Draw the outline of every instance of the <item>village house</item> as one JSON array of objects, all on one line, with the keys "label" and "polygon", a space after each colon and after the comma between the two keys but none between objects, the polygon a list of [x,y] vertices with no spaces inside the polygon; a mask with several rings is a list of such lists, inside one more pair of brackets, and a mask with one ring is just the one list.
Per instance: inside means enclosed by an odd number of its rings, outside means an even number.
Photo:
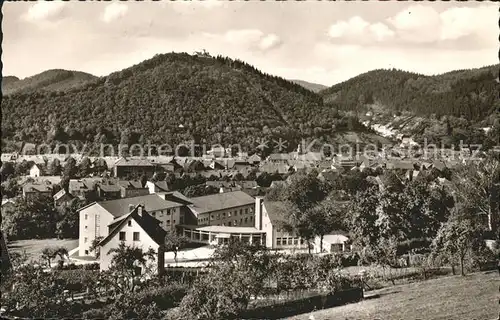
[{"label": "village house", "polygon": [[43,176],[45,175],[45,171],[42,165],[38,164],[33,164],[31,168],[29,170],[29,176],[34,177],[34,178],[37,177]]},{"label": "village house", "polygon": [[151,181],[147,181],[146,186],[147,187],[150,194],[161,192],[168,192],[172,190],[172,187],[168,185],[169,184],[165,181],[154,181],[156,182]]},{"label": "village house", "polygon": [[52,195],[53,185],[47,182],[45,183],[27,183],[23,186],[22,191],[23,189],[23,198],[27,200],[27,201],[31,201],[37,198],[38,197],[48,197],[48,198],[52,197]]},{"label": "village house", "polygon": [[111,181],[107,180],[97,185],[97,194],[100,200],[101,199],[106,200],[119,199],[121,196],[121,187],[117,184]]},{"label": "village house", "polygon": [[165,230],[169,230],[174,229],[175,225],[184,223],[184,214],[180,211],[184,204],[166,200],[157,194],[153,194],[143,196],[113,200],[94,202],[78,210],[79,214],[79,256],[95,256],[95,252],[90,252],[92,241],[100,237],[104,237],[108,236],[108,231],[107,226],[113,223],[115,219],[119,218],[131,211],[129,207],[141,204],[151,216],[157,219],[160,226]]},{"label": "village house", "polygon": [[150,177],[154,174],[154,165],[146,159],[131,159],[121,158],[115,162],[114,167],[114,176],[118,178],[123,178],[135,176],[135,177],[139,177],[143,175]]},{"label": "village house", "polygon": [[66,190],[62,189],[56,193],[53,197],[55,207],[60,206],[69,202],[75,197],[70,194],[71,193],[66,192]]},{"label": "village house", "polygon": [[[130,206],[130,211],[112,222],[107,227],[107,236],[98,243],[100,252],[99,257],[100,271],[108,270],[112,263],[113,254],[109,254],[110,249],[119,247],[120,243],[124,243],[126,246],[140,248],[145,252],[152,249],[155,253],[155,260],[147,260],[146,267],[153,274],[161,274],[164,267],[165,248],[164,243],[167,232],[159,225],[159,221],[149,214],[143,205]],[[137,265],[136,274],[142,274],[146,272]]]},{"label": "village house", "polygon": [[116,183],[120,186],[120,194],[122,198],[135,197],[149,194],[149,190],[146,186],[142,186],[141,182],[137,180],[131,180],[127,181],[125,180],[121,180]]},{"label": "village house", "polygon": [[274,154],[270,154],[266,160],[267,160],[267,162],[275,164],[288,164],[288,161],[293,159],[292,158],[288,153],[272,153]]},{"label": "village house", "polygon": [[262,160],[262,159],[259,155],[255,154],[253,154],[247,158],[247,162],[251,165],[259,165]]},{"label": "village house", "polygon": [[104,181],[100,178],[84,178],[82,179],[70,179],[68,189],[69,194],[80,199],[86,199],[90,193],[98,191],[96,186]]},{"label": "village house", "polygon": [[322,237],[316,236],[313,243],[314,250],[312,251],[315,253],[334,253],[350,251],[352,250],[352,246],[350,242],[349,238],[345,232],[341,231],[334,231],[329,234],[325,235]]},{"label": "village house", "polygon": [[234,191],[199,197],[195,197],[190,199],[192,203],[188,207],[197,220],[197,224],[201,226],[213,225],[224,226],[235,226],[250,227],[254,226],[254,198],[241,191]]}]

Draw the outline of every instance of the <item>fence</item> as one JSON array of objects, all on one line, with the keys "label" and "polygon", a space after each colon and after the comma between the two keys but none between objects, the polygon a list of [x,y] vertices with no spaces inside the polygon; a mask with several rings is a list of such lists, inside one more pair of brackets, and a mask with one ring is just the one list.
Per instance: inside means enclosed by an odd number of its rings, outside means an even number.
[{"label": "fence", "polygon": [[353,288],[346,290],[340,291],[333,294],[321,294],[317,293],[313,296],[306,297],[281,301],[273,299],[267,299],[255,302],[252,307],[240,313],[238,318],[243,319],[280,319],[317,310],[339,306],[345,304],[359,301],[363,299],[363,288]]}]

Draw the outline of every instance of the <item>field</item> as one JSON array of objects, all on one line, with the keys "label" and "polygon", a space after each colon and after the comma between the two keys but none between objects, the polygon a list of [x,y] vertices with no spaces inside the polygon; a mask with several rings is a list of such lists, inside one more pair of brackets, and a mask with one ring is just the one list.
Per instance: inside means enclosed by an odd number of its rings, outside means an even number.
[{"label": "field", "polygon": [[38,261],[40,258],[43,249],[47,247],[65,247],[69,251],[76,248],[78,245],[78,240],[68,239],[57,239],[37,239],[23,240],[13,241],[8,243],[8,248],[9,252],[16,252],[21,253],[25,252],[28,259],[28,261]]},{"label": "field", "polygon": [[404,285],[399,285],[379,290],[365,292],[365,300],[358,303],[317,311],[310,314],[299,315],[290,319],[303,320],[309,319],[322,320],[373,320],[377,319],[384,320],[456,320],[461,319],[494,320],[498,319],[500,309],[498,301],[500,297],[499,293],[500,279],[497,272],[490,271],[468,275],[466,277],[452,276]]}]

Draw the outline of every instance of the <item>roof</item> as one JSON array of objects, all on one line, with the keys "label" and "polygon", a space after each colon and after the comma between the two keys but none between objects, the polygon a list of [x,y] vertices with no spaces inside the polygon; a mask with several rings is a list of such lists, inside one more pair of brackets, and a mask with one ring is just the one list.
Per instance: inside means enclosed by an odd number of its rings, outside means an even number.
[{"label": "roof", "polygon": [[139,215],[137,211],[139,206],[137,205],[134,209],[123,217],[113,222],[108,226],[112,229],[108,235],[99,244],[99,246],[103,246],[113,238],[125,225],[131,219],[135,220],[138,224],[158,245],[162,245],[166,236],[167,232],[159,226],[160,221],[154,218],[148,214],[147,210],[143,209],[142,215]]},{"label": "roof", "polygon": [[235,192],[220,193],[206,196],[198,197],[191,198],[192,203],[189,207],[198,214],[215,211],[247,205],[254,203],[255,199],[244,192],[240,191],[233,191]]},{"label": "roof", "polygon": [[288,208],[287,207],[285,203],[281,201],[264,201],[263,205],[264,205],[266,211],[272,224],[281,224],[286,221],[286,216],[285,214]]},{"label": "roof", "polygon": [[99,205],[116,217],[121,216],[129,212],[129,205],[135,205],[144,204],[145,210],[149,212],[161,210],[169,208],[177,207],[182,206],[181,204],[163,199],[162,197],[156,194],[152,194],[148,195],[134,197],[98,202]]},{"label": "roof", "polygon": [[120,186],[127,189],[127,188],[134,189],[142,189],[143,187],[141,182],[137,180],[121,180],[117,182]]},{"label": "roof", "polygon": [[120,158],[120,159],[116,161],[114,165],[117,166],[145,166],[152,167],[153,165],[149,160],[145,159],[130,159]]},{"label": "roof", "polygon": [[26,192],[51,192],[52,188],[52,185],[50,184],[42,184],[28,183],[23,186],[23,191]]},{"label": "roof", "polygon": [[287,153],[274,153],[269,155],[268,160],[289,160],[291,159],[289,154]]},{"label": "roof", "polygon": [[194,230],[210,232],[219,233],[238,233],[236,234],[243,233],[253,233],[257,234],[265,232],[254,227],[242,227],[220,226],[205,226],[201,227],[195,226],[183,226],[191,229]]},{"label": "roof", "polygon": [[60,190],[60,191],[56,193],[53,197],[56,201],[60,199],[65,195],[71,196],[70,194],[66,193],[67,192],[63,189]]},{"label": "roof", "polygon": [[323,236],[323,241],[332,244],[336,244],[343,243],[349,240],[349,238],[347,237],[345,232],[341,231],[335,231]]},{"label": "roof", "polygon": [[53,185],[59,184],[61,181],[61,177],[59,176],[43,176],[37,177],[25,176],[21,176],[18,182],[21,186],[22,185],[30,182],[27,181],[33,181],[32,183],[42,184],[43,183],[49,183]]},{"label": "roof", "polygon": [[166,181],[157,181],[155,182],[151,182],[159,189],[165,191],[170,191],[171,189]]},{"label": "roof", "polygon": [[117,192],[121,191],[120,188],[120,186],[115,184],[106,184],[102,183],[104,184],[99,184],[99,189],[100,189],[105,192]]},{"label": "roof", "polygon": [[172,192],[156,193],[166,200],[182,204],[190,204],[192,203],[191,200],[179,192],[177,191],[170,191]]}]

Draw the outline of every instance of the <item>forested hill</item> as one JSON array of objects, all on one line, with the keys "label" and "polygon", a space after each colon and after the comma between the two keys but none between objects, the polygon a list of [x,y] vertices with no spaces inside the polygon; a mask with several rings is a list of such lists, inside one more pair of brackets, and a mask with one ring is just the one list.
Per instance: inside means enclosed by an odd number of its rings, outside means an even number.
[{"label": "forested hill", "polygon": [[69,142],[127,144],[144,142],[159,143],[176,143],[192,139],[209,143],[237,143],[247,146],[258,145],[256,139],[282,136],[289,141],[303,137],[325,137],[343,130],[361,130],[359,123],[351,119],[339,116],[336,110],[325,107],[320,96],[290,81],[265,74],[244,62],[221,57],[211,57],[205,54],[191,55],[184,53],[171,53],[160,55],[124,70],[93,80],[79,87],[61,92],[20,92],[5,96],[2,106],[2,143],[21,141],[37,143]]},{"label": "forested hill", "polygon": [[500,100],[498,96],[499,84],[498,80],[499,70],[499,64],[478,69],[454,71],[436,76],[429,76],[396,70],[374,70],[358,76],[342,83],[333,86],[320,92],[325,101],[346,110],[355,110],[367,104],[377,103],[395,111],[409,111],[415,114],[426,116],[434,114],[439,117],[445,115],[461,117],[472,120],[482,120],[495,112],[500,106]]},{"label": "forested hill", "polygon": [[13,76],[2,77],[2,94],[7,95],[18,92],[28,92],[37,90],[58,91],[62,91],[80,86],[92,80],[96,79],[96,77],[90,74],[82,72],[57,69],[48,70],[41,73],[21,80]]},{"label": "forested hill", "polygon": [[327,88],[329,88],[326,86],[321,84],[313,83],[302,80],[291,80],[291,81],[300,85],[307,89],[312,91],[314,92],[318,92]]}]

